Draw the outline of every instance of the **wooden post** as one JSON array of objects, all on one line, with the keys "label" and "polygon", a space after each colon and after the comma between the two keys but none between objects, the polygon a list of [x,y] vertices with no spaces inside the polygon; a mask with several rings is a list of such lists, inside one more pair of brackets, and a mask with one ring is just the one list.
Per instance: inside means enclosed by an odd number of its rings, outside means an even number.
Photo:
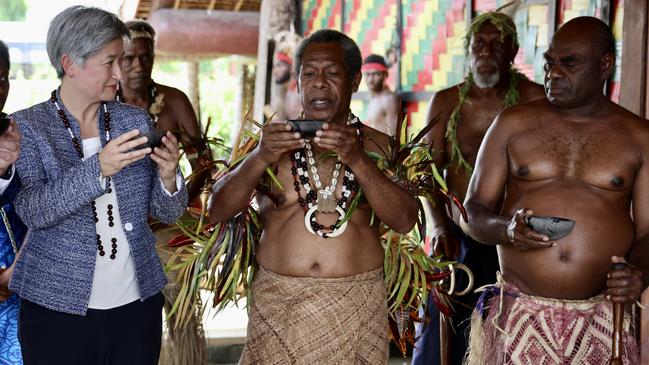
[{"label": "wooden post", "polygon": [[646,0],[625,0],[624,7],[623,38],[623,50],[621,71],[621,83],[623,86],[620,93],[620,105],[644,118],[647,116],[647,106],[649,102],[647,99],[647,45],[647,25],[649,14],[649,6]]},{"label": "wooden post", "polygon": [[547,17],[548,25],[548,45],[552,43],[552,38],[557,28],[557,24],[558,14],[557,0],[550,0],[548,3],[548,19]]},{"label": "wooden post", "polygon": [[192,105],[198,121],[201,122],[200,108],[199,77],[199,62],[196,60],[192,60],[187,62],[187,67],[188,87],[188,97]]},{"label": "wooden post", "polygon": [[269,45],[276,34],[280,31],[291,29],[291,25],[295,16],[295,2],[291,0],[264,0],[261,4],[260,14],[258,46],[254,104],[254,119],[259,122],[264,121],[263,108],[269,101],[269,94],[268,89],[271,76],[269,71],[271,68],[269,64],[272,54],[269,50]]}]

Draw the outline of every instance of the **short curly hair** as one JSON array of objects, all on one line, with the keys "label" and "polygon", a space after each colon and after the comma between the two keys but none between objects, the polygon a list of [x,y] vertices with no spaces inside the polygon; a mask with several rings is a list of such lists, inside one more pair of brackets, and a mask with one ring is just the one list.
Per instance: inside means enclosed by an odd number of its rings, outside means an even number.
[{"label": "short curly hair", "polygon": [[125,24],[130,32],[141,32],[150,34],[152,38],[152,42],[155,42],[155,37],[156,33],[153,27],[147,22],[143,20],[139,19],[136,19],[125,22]]},{"label": "short curly hair", "polygon": [[362,58],[360,50],[353,40],[343,33],[330,29],[323,29],[315,32],[301,42],[296,51],[294,59],[295,61],[295,74],[299,75],[302,63],[302,58],[305,51],[308,46],[313,43],[338,43],[342,48],[344,52],[344,65],[345,69],[351,77],[361,72]]},{"label": "short curly hair", "polygon": [[10,58],[8,46],[1,40],[0,41],[0,61],[5,62],[8,69],[10,66]]}]

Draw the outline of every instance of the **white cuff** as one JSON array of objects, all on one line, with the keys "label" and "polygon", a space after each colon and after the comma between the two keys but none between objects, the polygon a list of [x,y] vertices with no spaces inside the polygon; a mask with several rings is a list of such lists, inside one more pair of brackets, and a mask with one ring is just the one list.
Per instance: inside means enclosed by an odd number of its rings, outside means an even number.
[{"label": "white cuff", "polygon": [[100,186],[102,190],[106,190],[107,180],[107,178],[102,175],[100,171],[99,181],[100,185]]},{"label": "white cuff", "polygon": [[182,186],[182,176],[179,172],[176,175],[176,192],[172,193],[169,192],[165,187],[163,182],[161,178],[159,178],[160,183],[163,191],[166,195],[170,197],[174,197],[181,190]]},{"label": "white cuff", "polygon": [[10,168],[11,168],[11,175],[9,179],[4,179],[0,178],[0,195],[4,194],[5,191],[9,186],[15,175],[15,164],[12,164]]}]

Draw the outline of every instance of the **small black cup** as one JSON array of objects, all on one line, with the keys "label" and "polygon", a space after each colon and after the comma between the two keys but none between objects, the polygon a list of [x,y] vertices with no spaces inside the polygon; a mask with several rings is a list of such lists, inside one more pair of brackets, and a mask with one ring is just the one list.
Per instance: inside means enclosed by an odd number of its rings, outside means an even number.
[{"label": "small black cup", "polygon": [[162,144],[162,137],[166,135],[167,131],[163,130],[152,130],[144,133],[140,132],[140,133],[135,139],[141,138],[141,137],[145,136],[148,138],[147,142],[134,148],[135,150],[149,147],[153,150],[156,147],[160,147]]},{"label": "small black cup", "polygon": [[568,235],[572,230],[575,224],[575,220],[557,217],[535,216],[528,216],[524,218],[526,225],[536,232],[546,235],[550,241],[556,241]]},{"label": "small black cup", "polygon": [[286,122],[291,125],[294,131],[300,133],[301,137],[306,138],[310,138],[315,137],[315,133],[322,128],[323,124],[327,122],[326,120],[308,119],[291,119]]}]

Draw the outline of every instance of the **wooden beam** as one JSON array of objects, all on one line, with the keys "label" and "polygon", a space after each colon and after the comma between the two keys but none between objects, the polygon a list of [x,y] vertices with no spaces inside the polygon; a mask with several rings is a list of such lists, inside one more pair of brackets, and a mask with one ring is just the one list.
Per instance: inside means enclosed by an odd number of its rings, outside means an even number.
[{"label": "wooden beam", "polygon": [[613,8],[613,1],[611,0],[602,0],[601,3],[600,19],[606,23],[607,25],[611,26],[612,22],[613,11],[612,6]]},{"label": "wooden beam", "polygon": [[548,19],[547,17],[548,24],[548,46],[551,42],[554,34],[557,28],[558,9],[557,4],[557,0],[548,0]]},{"label": "wooden beam", "polygon": [[294,0],[295,8],[295,14],[293,22],[294,29],[295,33],[299,34],[300,35],[304,35],[304,31],[302,28],[302,0]]},{"label": "wooden beam", "polygon": [[395,78],[396,87],[395,90],[399,94],[402,90],[402,79],[401,70],[402,66],[401,55],[402,51],[403,29],[403,0],[396,0],[397,4],[397,9],[396,30],[397,38],[395,48],[396,48],[397,66]]},{"label": "wooden beam", "polygon": [[[413,92],[407,91],[409,92],[398,92],[397,94],[403,102],[413,102],[428,101],[436,94],[433,92]],[[364,91],[362,92],[357,92],[352,95],[352,100],[361,100],[367,102],[369,102],[371,98],[370,92]]]},{"label": "wooden beam", "polygon": [[[196,10],[184,9],[176,10],[168,8],[156,10],[148,20],[156,31],[156,54],[163,55],[190,55],[195,56],[221,54],[236,54],[248,56],[255,56],[258,51],[259,23],[260,25],[259,13],[253,12],[238,12],[214,10],[209,14],[204,10]],[[219,33],[219,38],[213,35]]]},{"label": "wooden beam", "polygon": [[649,8],[646,0],[625,0],[624,7],[623,36],[623,48],[621,72],[621,80],[620,105],[641,116],[646,118],[647,107],[649,100],[647,100],[647,45],[647,24],[649,13]]}]

